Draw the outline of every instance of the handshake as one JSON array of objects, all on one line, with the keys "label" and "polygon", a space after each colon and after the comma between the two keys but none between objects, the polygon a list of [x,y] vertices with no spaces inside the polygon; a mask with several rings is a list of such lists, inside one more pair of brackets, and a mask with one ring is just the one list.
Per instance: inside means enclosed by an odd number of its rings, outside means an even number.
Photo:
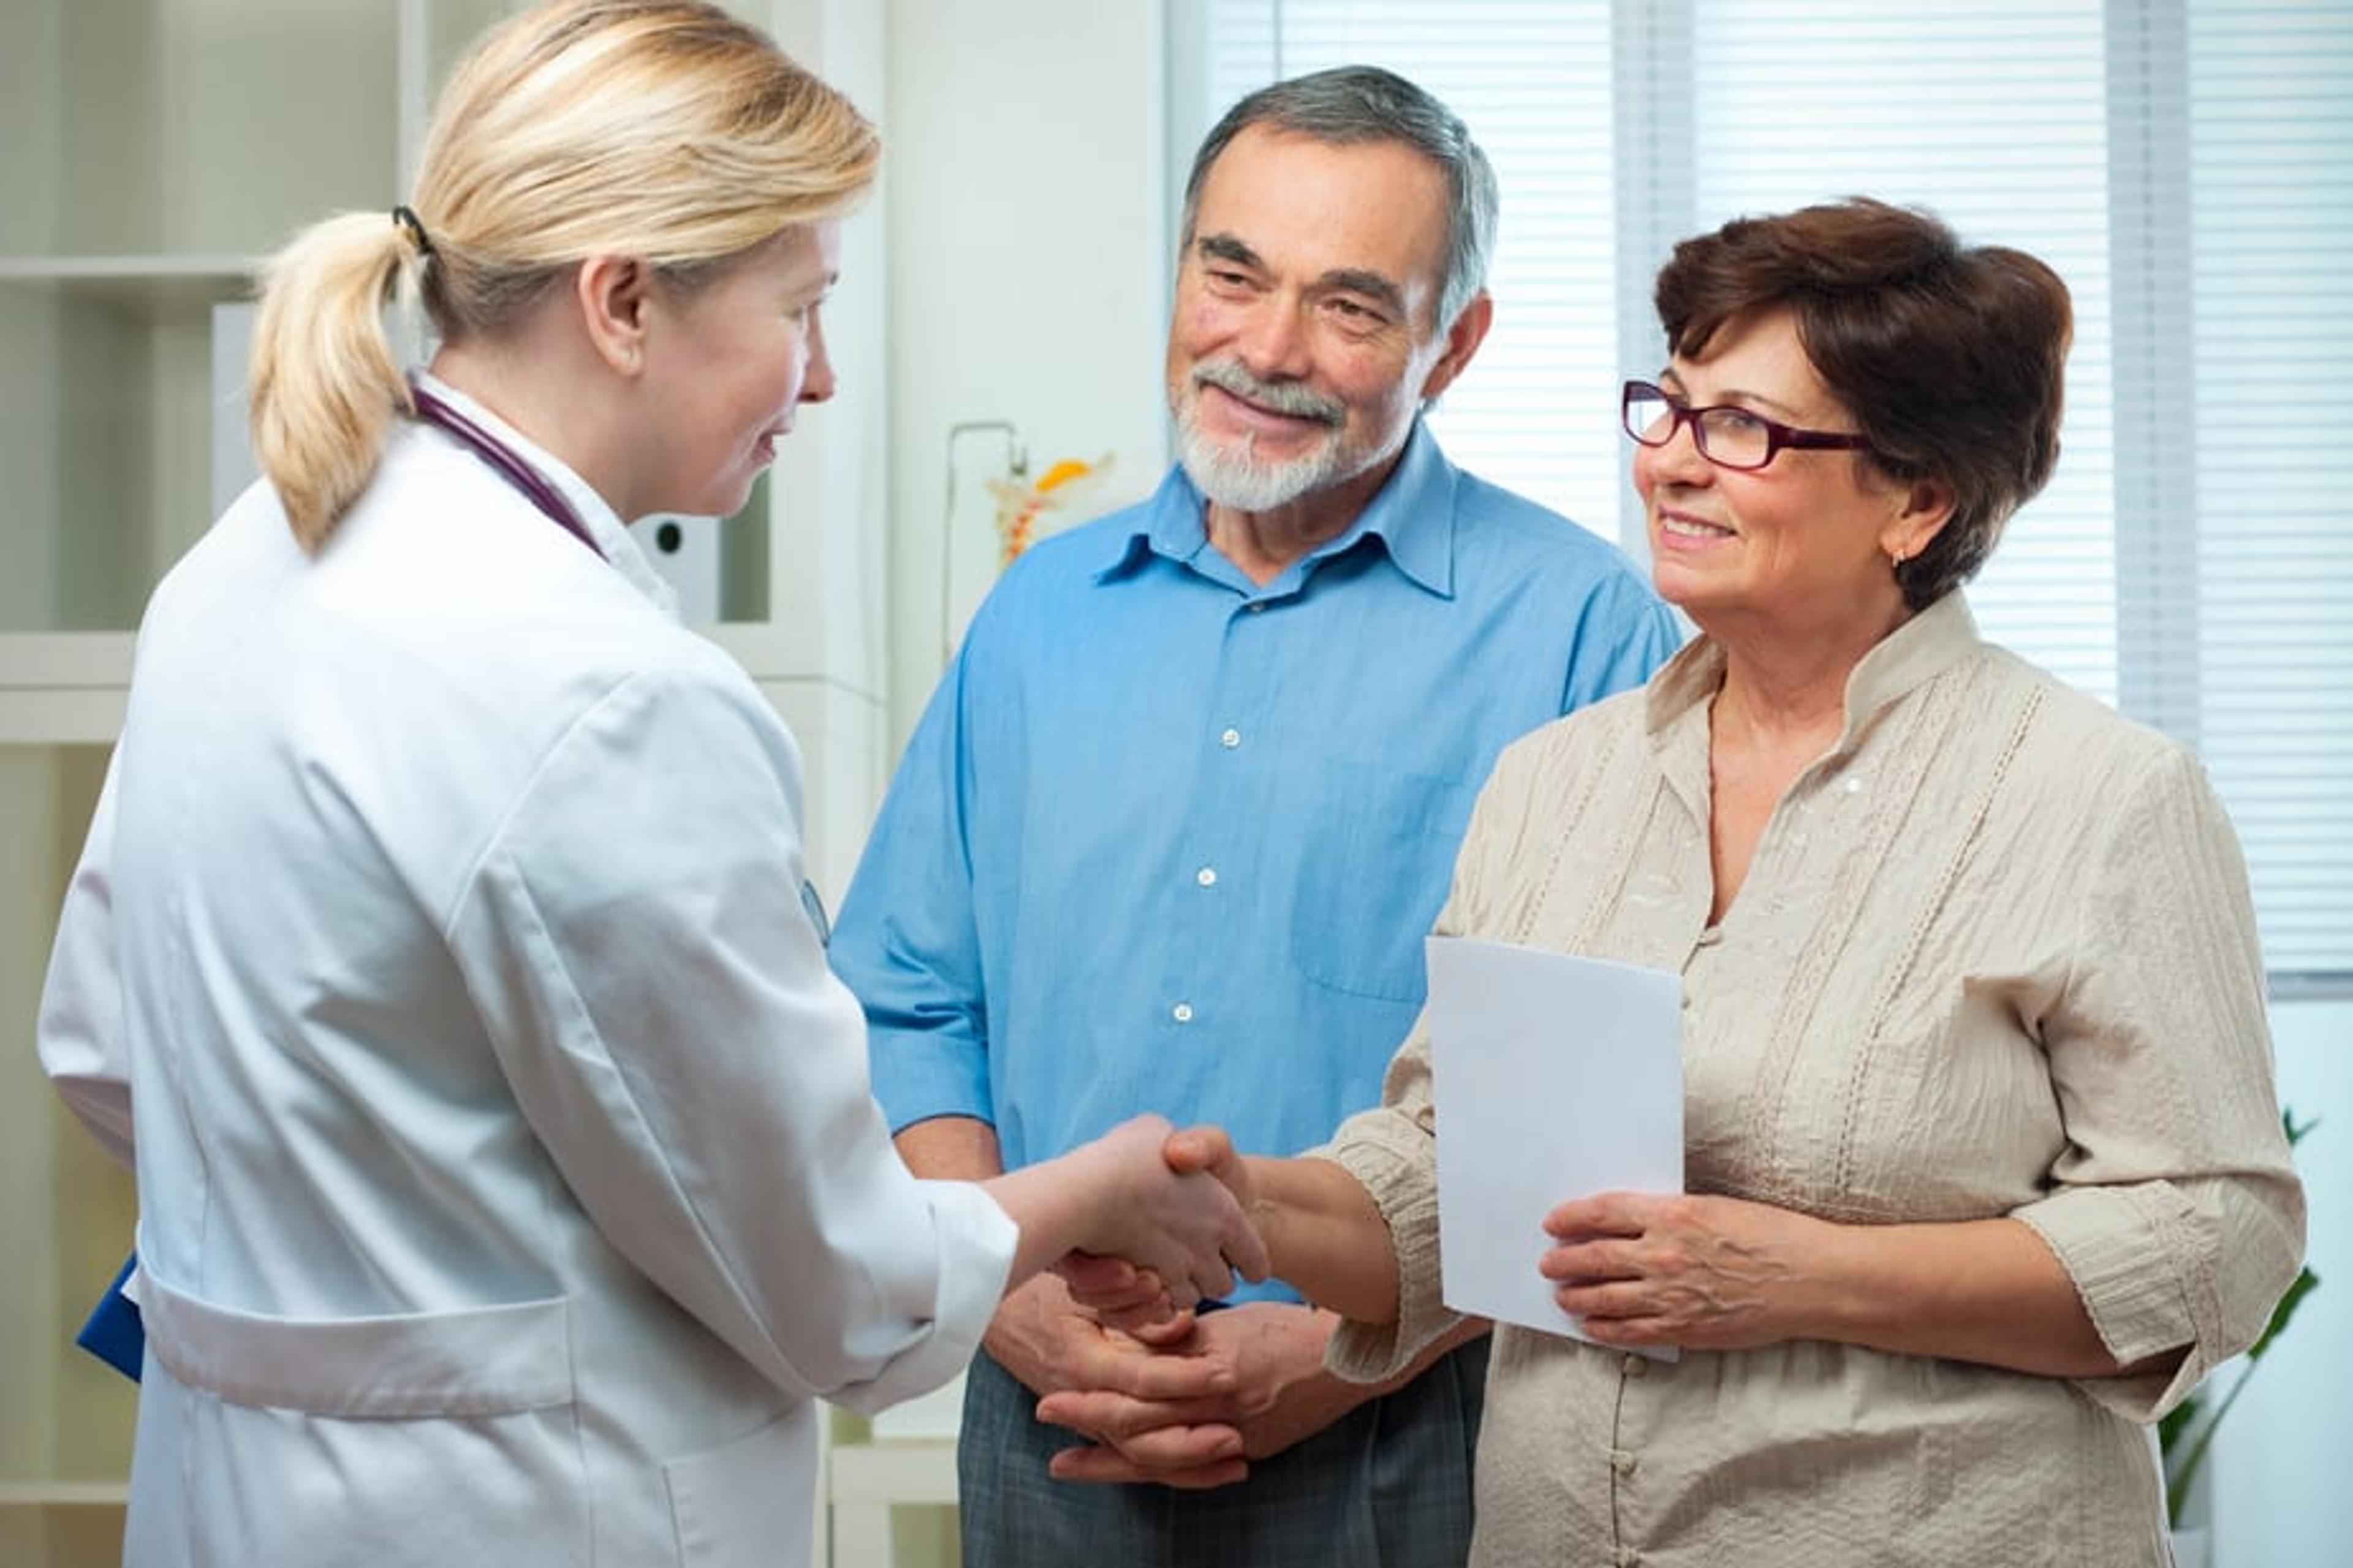
[{"label": "handshake", "polygon": [[1029,1233],[1025,1252],[1044,1244],[1035,1258],[1066,1280],[1075,1299],[1110,1324],[1134,1326],[1159,1321],[1233,1289],[1236,1274],[1255,1283],[1271,1271],[1268,1249],[1250,1218],[1250,1184],[1242,1161],[1223,1131],[1209,1126],[1176,1131],[1164,1117],[1144,1114],[1060,1157],[997,1178],[987,1184]]}]

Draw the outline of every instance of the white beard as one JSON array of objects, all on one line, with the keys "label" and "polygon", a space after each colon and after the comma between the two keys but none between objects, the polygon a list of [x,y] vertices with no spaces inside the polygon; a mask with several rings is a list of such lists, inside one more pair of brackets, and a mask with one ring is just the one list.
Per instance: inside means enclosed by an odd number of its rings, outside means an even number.
[{"label": "white beard", "polygon": [[[1194,484],[1212,503],[1242,512],[1260,512],[1281,507],[1346,478],[1349,458],[1342,425],[1335,420],[1314,448],[1296,458],[1278,460],[1261,459],[1255,451],[1256,435],[1247,435],[1232,444],[1215,441],[1201,429],[1198,416],[1202,381],[1189,379],[1176,411],[1178,460]],[[1295,387],[1287,398],[1279,388],[1261,387],[1230,363],[1208,367],[1207,379],[1240,395],[1260,398],[1279,408],[1298,405],[1297,412],[1338,413],[1337,406]]]},{"label": "white beard", "polygon": [[1311,452],[1281,462],[1261,459],[1255,453],[1255,437],[1246,437],[1236,446],[1222,445],[1206,437],[1189,416],[1180,416],[1176,426],[1179,461],[1196,488],[1213,503],[1239,511],[1256,513],[1272,510],[1335,483],[1342,477],[1343,453],[1338,440],[1327,438]]}]

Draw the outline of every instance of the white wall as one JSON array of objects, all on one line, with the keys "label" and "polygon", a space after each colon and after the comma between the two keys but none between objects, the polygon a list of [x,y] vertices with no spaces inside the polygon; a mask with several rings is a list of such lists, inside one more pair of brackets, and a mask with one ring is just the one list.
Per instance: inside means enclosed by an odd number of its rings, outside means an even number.
[{"label": "white wall", "polygon": [[[810,873],[827,900],[837,902],[851,874],[891,760],[886,749],[888,573],[885,531],[889,474],[887,219],[877,204],[843,225],[841,261],[845,285],[828,306],[825,328],[841,385],[832,401],[807,410],[795,439],[784,445],[773,475],[771,637],[783,646],[799,644],[804,628],[815,628],[818,643],[779,659],[739,647],[803,745],[815,840],[810,847]],[[846,93],[872,119],[887,121],[887,20],[869,0],[736,0],[745,11],[769,23],[782,45]]]},{"label": "white wall", "polygon": [[[885,182],[890,249],[891,746],[893,755],[943,669],[942,539],[950,426],[965,420],[1010,419],[1027,438],[1033,478],[1056,459],[1115,454],[1115,466],[1087,510],[1094,514],[1149,492],[1166,461],[1161,384],[1170,221],[1165,174],[1161,5],[1155,0],[1025,0],[1020,4],[890,0]],[[984,510],[966,503],[1003,455],[997,438],[977,436],[959,445],[965,565],[993,547]]]}]

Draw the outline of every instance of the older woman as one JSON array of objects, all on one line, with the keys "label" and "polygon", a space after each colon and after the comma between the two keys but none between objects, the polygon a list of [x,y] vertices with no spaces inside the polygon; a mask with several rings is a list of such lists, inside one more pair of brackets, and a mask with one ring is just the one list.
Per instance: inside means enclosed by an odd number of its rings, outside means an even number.
[{"label": "older woman", "polygon": [[[1497,1335],[1477,1475],[1480,1563],[2161,1565],[2168,1558],[2149,1422],[2256,1335],[2301,1255],[2302,1198],[2280,1133],[2249,890],[2233,836],[2194,757],[1978,637],[1959,589],[2054,465],[2071,308],[2052,270],[2016,250],[1965,247],[1935,218],[1861,199],[1730,226],[1680,245],[1656,286],[1671,360],[1624,394],[1658,585],[1704,633],[1640,691],[1558,721],[1506,752],[1479,803],[1440,930],[1675,970],[1684,985],[1688,1195],[1577,1195],[1547,1218],[1556,1246],[1529,1258],[1599,1344],[1506,1327]],[[1277,1270],[1352,1319],[1333,1356],[1352,1375],[1388,1375],[1454,1322],[1440,1302],[1428,1037],[1419,1026],[1393,1064],[1384,1108],[1349,1121],[1318,1159],[1251,1164]],[[1673,1363],[1628,1352],[1680,1346]]]}]

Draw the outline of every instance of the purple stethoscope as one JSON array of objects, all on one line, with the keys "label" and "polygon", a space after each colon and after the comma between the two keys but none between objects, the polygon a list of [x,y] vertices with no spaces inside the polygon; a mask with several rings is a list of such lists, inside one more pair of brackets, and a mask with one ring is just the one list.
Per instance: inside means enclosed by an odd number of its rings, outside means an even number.
[{"label": "purple stethoscope", "polygon": [[532,466],[487,430],[419,384],[410,387],[417,418],[445,431],[513,485],[533,506],[603,560],[606,556],[567,500]]}]

